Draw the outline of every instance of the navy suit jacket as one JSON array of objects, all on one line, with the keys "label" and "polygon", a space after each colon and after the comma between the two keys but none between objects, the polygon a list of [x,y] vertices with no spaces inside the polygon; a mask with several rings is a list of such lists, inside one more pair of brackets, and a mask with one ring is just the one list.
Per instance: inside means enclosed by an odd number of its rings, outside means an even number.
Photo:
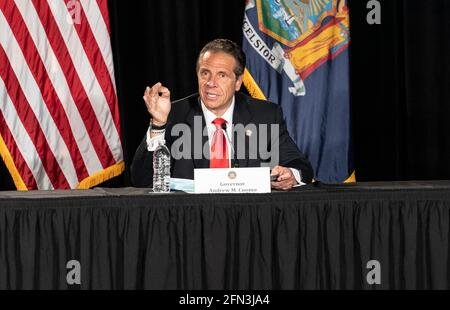
[{"label": "navy suit jacket", "polygon": [[[279,132],[278,138],[279,150],[279,160],[277,164],[285,167],[294,168],[300,171],[303,183],[311,183],[313,176],[313,170],[307,158],[300,151],[289,135],[284,121],[282,111],[280,106],[270,102],[254,99],[236,91],[235,96],[235,105],[233,113],[233,125],[242,124],[244,127],[252,123],[258,128],[267,128],[267,141],[265,154],[253,149],[256,145],[249,139],[256,139],[256,134],[238,136],[234,132],[233,143],[236,156],[232,158],[232,167],[261,167],[261,164],[270,162],[272,158],[266,158],[267,150],[272,151],[270,147],[272,143],[271,124],[278,124]],[[165,133],[166,144],[171,151],[171,146],[181,137],[186,141],[190,140],[191,142],[180,147],[178,142],[174,152],[182,152],[186,146],[198,146],[189,148],[189,158],[179,158],[179,153],[173,154],[171,162],[171,177],[182,178],[194,179],[194,168],[209,168],[209,144],[207,134],[203,134],[203,130],[194,131],[194,127],[205,129],[205,121],[201,107],[199,94],[195,94],[173,102],[169,116]],[[131,181],[135,187],[151,187],[153,176],[153,153],[147,150],[146,135],[136,151],[131,168]],[[183,126],[190,129],[191,134],[186,136],[178,133],[172,134],[172,128],[177,124],[184,124]],[[245,154],[238,157],[240,150],[244,150]],[[197,117],[197,126],[194,126],[196,115]],[[258,127],[265,123],[267,127]],[[201,128],[199,122],[201,118]],[[260,135],[262,131],[257,133]]]}]

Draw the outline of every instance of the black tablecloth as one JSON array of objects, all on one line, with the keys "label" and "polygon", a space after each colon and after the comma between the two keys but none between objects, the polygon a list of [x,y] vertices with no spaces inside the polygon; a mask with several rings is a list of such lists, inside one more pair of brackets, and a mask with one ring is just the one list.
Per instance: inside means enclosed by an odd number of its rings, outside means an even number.
[{"label": "black tablecloth", "polygon": [[[450,221],[450,181],[427,182],[364,183],[339,185],[316,184],[298,188],[293,191],[246,195],[199,195],[182,193],[150,194],[148,189],[125,188],[119,189],[100,188],[84,191],[25,192],[0,192],[0,289],[9,289],[275,289],[448,289],[450,285],[450,257],[449,253]],[[71,271],[66,264],[72,260],[79,261],[81,268],[81,285],[69,285],[66,280],[67,273]],[[371,269],[367,267],[368,261],[379,261],[381,274],[380,284],[369,284],[367,276]]]}]

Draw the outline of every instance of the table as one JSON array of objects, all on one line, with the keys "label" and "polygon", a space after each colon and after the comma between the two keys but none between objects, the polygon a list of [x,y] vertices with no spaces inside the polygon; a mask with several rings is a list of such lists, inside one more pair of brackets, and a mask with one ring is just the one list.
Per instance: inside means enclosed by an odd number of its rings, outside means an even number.
[{"label": "table", "polygon": [[[449,289],[450,277],[450,181],[419,181],[413,182],[365,183],[335,185],[317,184],[301,187],[289,192],[273,192],[269,194],[254,194],[200,195],[181,193],[151,194],[148,189],[130,188],[97,188],[93,190],[16,192],[0,192],[0,289],[285,289]],[[80,284],[72,281],[79,270]]]}]

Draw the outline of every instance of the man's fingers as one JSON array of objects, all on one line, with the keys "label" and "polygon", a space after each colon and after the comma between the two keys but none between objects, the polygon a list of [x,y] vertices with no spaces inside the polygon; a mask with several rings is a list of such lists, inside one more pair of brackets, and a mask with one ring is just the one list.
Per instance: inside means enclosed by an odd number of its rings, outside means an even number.
[{"label": "man's fingers", "polygon": [[159,90],[161,87],[161,82],[160,84],[159,82],[154,85],[151,88],[147,86],[145,90],[143,98],[145,102],[147,107],[150,108],[150,106],[155,105],[157,100]]},{"label": "man's fingers", "polygon": [[155,83],[151,88],[153,90],[157,90],[163,85],[159,82]]},{"label": "man's fingers", "polygon": [[151,91],[150,87],[147,86],[144,93],[144,96],[148,96],[150,93],[150,89]]},{"label": "man's fingers", "polygon": [[151,100],[152,97],[154,92],[155,92],[155,88],[156,84],[151,88],[147,86],[144,92],[144,94],[143,98],[147,105],[147,106],[152,103]]},{"label": "man's fingers", "polygon": [[289,190],[293,187],[289,185],[290,186],[272,186],[273,189],[278,190]]},{"label": "man's fingers", "polygon": [[159,94],[162,96],[166,97],[170,97],[170,93],[169,89],[163,86],[161,86],[159,90]]},{"label": "man's fingers", "polygon": [[275,189],[287,190],[291,189],[294,185],[294,184],[295,183],[290,180],[284,180],[286,181],[272,182],[271,183],[271,187]]},{"label": "man's fingers", "polygon": [[150,97],[154,97],[158,96],[159,91],[162,86],[160,82],[159,82],[155,84],[149,89],[148,96]]},{"label": "man's fingers", "polygon": [[159,97],[164,97],[165,99],[169,99],[170,97],[170,93],[169,89],[163,86],[162,85],[162,84],[158,82],[157,84],[156,84],[151,88],[149,93],[147,97],[148,97],[148,100],[151,105],[155,105],[158,101]]},{"label": "man's fingers", "polygon": [[159,123],[162,124],[167,120],[167,113],[170,109],[171,106],[167,107],[167,102],[171,103],[170,102],[170,91],[159,82],[150,87],[147,86],[144,92],[143,98],[147,109],[153,120],[156,125]]},{"label": "man's fingers", "polygon": [[[271,176],[278,175],[278,177],[279,177],[282,172],[281,169],[283,169],[279,166],[275,166],[271,171]],[[278,180],[278,178],[276,179]]]},{"label": "man's fingers", "polygon": [[278,181],[282,181],[291,179],[293,175],[292,174],[288,168],[287,171],[283,171],[278,178]]},{"label": "man's fingers", "polygon": [[277,166],[272,169],[271,175],[278,175],[277,181],[282,181],[288,179],[292,176],[290,169],[284,167],[278,166]]},{"label": "man's fingers", "polygon": [[282,188],[287,186],[291,183],[290,180],[285,180],[283,181],[279,181],[271,182],[272,184],[278,188]]},{"label": "man's fingers", "polygon": [[146,103],[148,103],[147,100],[148,102],[148,97],[150,93],[150,87],[147,86],[144,92],[143,98]]},{"label": "man's fingers", "polygon": [[283,168],[280,166],[276,166],[271,170],[271,174],[273,175],[280,174],[281,171],[279,171]]},{"label": "man's fingers", "polygon": [[279,175],[276,181],[272,182],[271,183],[271,187],[275,189],[286,190],[288,190],[292,188],[295,184],[295,179],[290,169],[285,167],[279,166],[277,166],[272,169],[272,173],[270,174],[274,175],[278,174]]}]

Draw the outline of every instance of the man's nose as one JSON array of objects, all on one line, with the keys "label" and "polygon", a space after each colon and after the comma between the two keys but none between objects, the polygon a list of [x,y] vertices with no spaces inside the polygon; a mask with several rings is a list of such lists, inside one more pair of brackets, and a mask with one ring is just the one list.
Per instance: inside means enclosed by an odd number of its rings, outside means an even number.
[{"label": "man's nose", "polygon": [[212,87],[216,86],[216,82],[215,77],[210,77],[207,82],[206,81],[207,86]]}]

